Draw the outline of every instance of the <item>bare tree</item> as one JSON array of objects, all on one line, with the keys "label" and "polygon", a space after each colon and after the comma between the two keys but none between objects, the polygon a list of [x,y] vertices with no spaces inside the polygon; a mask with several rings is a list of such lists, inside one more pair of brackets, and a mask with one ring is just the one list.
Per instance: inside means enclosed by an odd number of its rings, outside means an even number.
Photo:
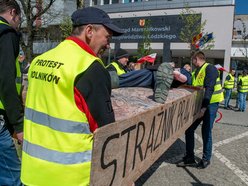
[{"label": "bare tree", "polygon": [[[41,25],[44,24],[48,24],[48,23],[53,20],[50,18],[54,17],[55,18],[58,13],[58,12],[53,11],[49,11],[56,0],[18,0],[21,5],[23,16],[22,14],[23,21],[21,27],[21,31],[25,34],[25,38],[23,37],[21,41],[21,46],[25,53],[27,61],[31,61],[33,57],[33,45],[34,41],[35,33],[41,29]],[[44,15],[47,14],[46,16]]]}]

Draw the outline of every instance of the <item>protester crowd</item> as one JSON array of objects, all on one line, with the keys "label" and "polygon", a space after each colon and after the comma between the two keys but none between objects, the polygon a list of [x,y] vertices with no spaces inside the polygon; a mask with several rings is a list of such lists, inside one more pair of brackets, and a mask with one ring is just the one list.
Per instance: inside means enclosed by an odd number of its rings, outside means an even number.
[{"label": "protester crowd", "polygon": [[[154,89],[153,100],[163,104],[166,100],[170,88],[176,88],[182,85],[199,86],[205,88],[200,117],[185,131],[186,145],[186,154],[182,161],[177,166],[190,166],[195,165],[198,169],[203,169],[210,165],[212,150],[212,128],[220,102],[224,100],[219,73],[216,67],[206,61],[205,54],[201,51],[196,51],[192,57],[192,62],[196,68],[191,74],[191,65],[187,64],[180,68],[176,68],[174,63],[164,63],[137,70],[132,67],[136,64],[129,65],[129,53],[123,49],[118,49],[115,54],[114,60],[106,67],[101,58],[103,51],[109,48],[111,37],[122,35],[123,31],[113,23],[107,13],[97,8],[90,7],[76,10],[71,16],[73,27],[71,35],[54,48],[34,58],[31,63],[24,64],[23,52],[19,52],[20,35],[18,29],[21,18],[21,10],[16,0],[0,0],[0,143],[0,185],[42,185],[88,185],[90,180],[90,172],[92,152],[93,134],[96,129],[116,121],[111,102],[111,92],[112,88],[129,87],[149,87]],[[247,73],[245,69],[237,81],[238,99],[238,110],[244,112],[246,108],[246,97],[248,89],[248,78]],[[200,162],[195,162],[194,147],[194,132],[202,121],[203,155]],[[234,71],[231,71],[224,82],[225,96],[225,108],[230,109],[229,101],[235,82]],[[21,90],[22,74],[28,74],[28,82],[26,86],[27,96],[22,96]],[[20,162],[12,138],[14,136],[22,146],[22,155]],[[24,106],[22,97],[26,97]]]},{"label": "protester crowd", "polygon": [[[231,70],[227,76],[224,82],[225,98],[224,105],[224,109],[229,110],[233,110],[239,112],[245,112],[246,108],[246,100],[248,89],[248,73],[247,69],[244,69],[241,74],[237,74],[237,75],[235,78],[236,72],[235,74],[235,70]],[[234,108],[232,105],[231,107],[229,103],[231,98],[233,97],[236,96],[236,104]]]}]

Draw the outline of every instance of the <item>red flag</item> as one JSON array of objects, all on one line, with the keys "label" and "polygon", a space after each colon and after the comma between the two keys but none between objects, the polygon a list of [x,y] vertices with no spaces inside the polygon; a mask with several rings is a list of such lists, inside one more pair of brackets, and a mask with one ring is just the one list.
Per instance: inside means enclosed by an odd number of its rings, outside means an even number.
[{"label": "red flag", "polygon": [[220,64],[218,64],[214,66],[218,69],[217,70],[229,72],[227,70],[223,68]]},{"label": "red flag", "polygon": [[145,62],[154,63],[154,62],[156,58],[157,53],[152,53],[152,54],[142,57],[137,60],[137,63],[144,63]]}]

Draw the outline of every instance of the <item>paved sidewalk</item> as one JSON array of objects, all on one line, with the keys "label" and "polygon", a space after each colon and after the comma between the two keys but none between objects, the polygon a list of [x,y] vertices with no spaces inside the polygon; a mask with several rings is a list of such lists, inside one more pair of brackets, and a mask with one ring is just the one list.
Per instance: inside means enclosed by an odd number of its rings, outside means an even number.
[{"label": "paved sidewalk", "polygon": [[[244,112],[237,112],[233,110],[224,110],[222,103],[219,110],[224,114],[222,120],[215,124],[213,130],[213,143],[214,147],[213,151],[213,155],[210,166],[205,169],[201,170],[191,167],[182,168],[176,167],[176,163],[184,156],[185,149],[184,136],[179,139],[136,181],[136,186],[144,185],[145,186],[175,186],[179,185],[190,186],[223,186],[221,185],[230,186],[237,186],[248,185],[248,115],[248,111]],[[201,130],[200,132],[201,127],[199,126],[196,133],[196,156],[201,158],[202,149]],[[231,100],[231,105],[235,106],[235,100]]]}]

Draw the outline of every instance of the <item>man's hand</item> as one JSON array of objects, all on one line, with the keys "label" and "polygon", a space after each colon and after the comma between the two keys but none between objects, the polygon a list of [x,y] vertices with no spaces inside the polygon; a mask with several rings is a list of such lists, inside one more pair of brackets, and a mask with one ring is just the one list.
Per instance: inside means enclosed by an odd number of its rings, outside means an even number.
[{"label": "man's hand", "polygon": [[21,133],[16,133],[17,138],[18,142],[18,143],[22,144],[23,142],[23,132],[19,132]]},{"label": "man's hand", "polygon": [[187,77],[179,72],[179,71],[174,70],[173,72],[174,78],[175,79],[183,83],[185,83],[187,81]]}]

